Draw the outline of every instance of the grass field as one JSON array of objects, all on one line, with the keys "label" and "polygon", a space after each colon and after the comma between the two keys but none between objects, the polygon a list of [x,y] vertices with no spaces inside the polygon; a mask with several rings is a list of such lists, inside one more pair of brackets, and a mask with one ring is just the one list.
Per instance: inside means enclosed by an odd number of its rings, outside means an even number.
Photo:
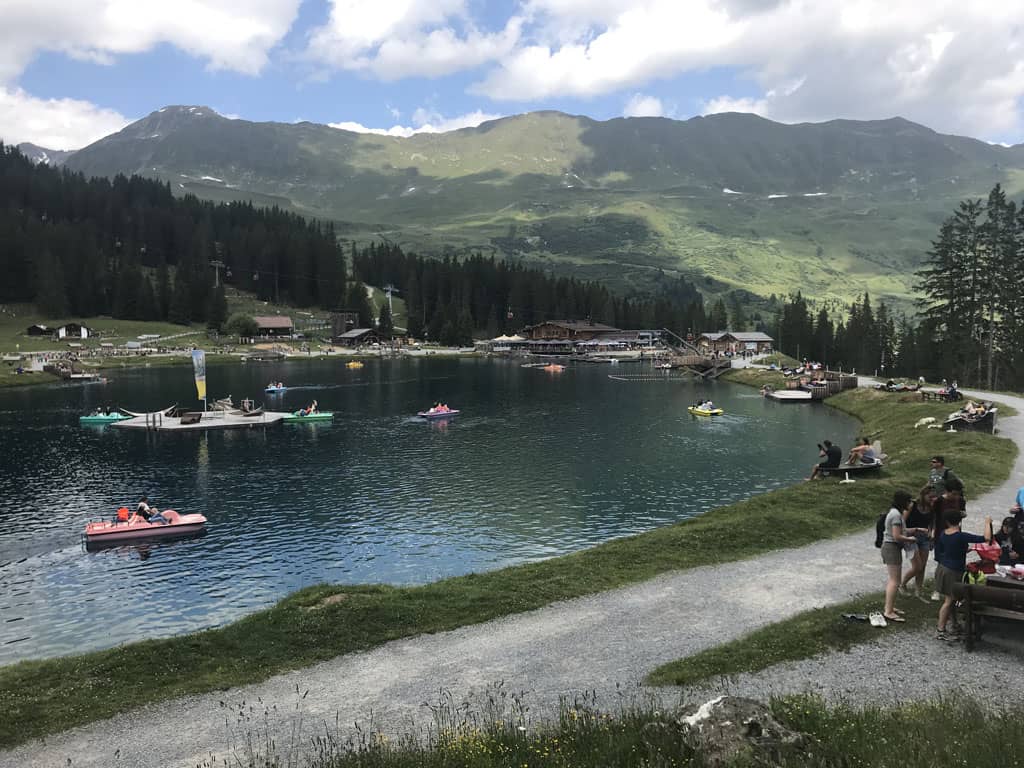
[{"label": "grass field", "polygon": [[[832,398],[830,403],[862,421],[864,434],[879,435],[890,458],[882,475],[835,493],[835,480],[801,484],[710,511],[701,517],[562,557],[413,587],[320,585],[301,590],[272,607],[222,628],[180,637],[157,639],[79,656],[27,662],[0,668],[0,747],[185,694],[205,692],[251,682],[401,637],[447,630],[648,579],[662,572],[743,559],[782,547],[797,547],[825,537],[866,530],[897,487],[919,488],[937,441],[973,496],[1005,480],[1018,449],[1010,440],[976,433],[939,434],[911,427],[922,416],[943,417],[949,405],[858,389]],[[709,545],[728,536],[741,525],[747,535],[728,548]]]}]

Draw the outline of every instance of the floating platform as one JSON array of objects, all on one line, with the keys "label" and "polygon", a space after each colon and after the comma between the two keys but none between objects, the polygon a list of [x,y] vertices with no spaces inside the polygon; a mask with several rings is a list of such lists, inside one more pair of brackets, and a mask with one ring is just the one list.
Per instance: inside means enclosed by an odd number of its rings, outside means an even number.
[{"label": "floating platform", "polygon": [[765,397],[774,400],[781,402],[810,402],[814,399],[812,392],[806,390],[794,389],[785,389],[783,390],[775,390],[765,393]]},{"label": "floating platform", "polygon": [[207,411],[186,412],[179,416],[167,416],[161,411],[137,416],[110,424],[111,428],[168,432],[180,432],[231,429],[244,429],[265,428],[282,422],[288,413],[262,411],[255,415],[245,416],[241,412]]}]

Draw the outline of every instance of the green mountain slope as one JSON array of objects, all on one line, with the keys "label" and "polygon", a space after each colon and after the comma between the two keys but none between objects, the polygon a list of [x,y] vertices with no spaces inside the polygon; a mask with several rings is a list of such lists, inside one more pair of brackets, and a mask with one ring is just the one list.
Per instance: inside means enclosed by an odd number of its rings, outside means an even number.
[{"label": "green mountain slope", "polygon": [[658,270],[681,273],[716,291],[734,287],[765,295],[801,289],[811,297],[848,299],[867,289],[877,296],[906,299],[913,293],[913,274],[943,218],[965,197],[983,195],[998,181],[1014,192],[1024,189],[1024,148],[994,146],[969,138],[943,135],[902,119],[786,125],[739,113],[680,120],[635,117],[601,122],[554,112],[536,112],[493,121],[471,129],[401,138],[357,134],[310,123],[259,123],[226,119],[205,107],[167,107],[68,157],[66,166],[94,176],[133,172],[168,180],[175,191],[219,200],[250,199],[337,221],[341,235],[360,240],[383,237],[424,253],[479,251],[549,262],[553,269],[642,288]]}]

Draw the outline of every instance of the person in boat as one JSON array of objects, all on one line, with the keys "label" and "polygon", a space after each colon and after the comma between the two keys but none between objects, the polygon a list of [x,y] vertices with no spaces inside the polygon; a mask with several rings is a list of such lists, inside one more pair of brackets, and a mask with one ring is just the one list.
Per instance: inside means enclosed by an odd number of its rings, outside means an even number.
[{"label": "person in boat", "polygon": [[318,412],[318,402],[314,399],[311,404],[307,410],[307,415],[314,414]]},{"label": "person in boat", "polygon": [[712,400],[708,399],[704,405],[704,409],[709,411],[715,409],[715,407]]},{"label": "person in boat", "polygon": [[135,514],[129,521],[129,525],[140,520],[150,523],[154,523],[169,524],[169,520],[165,518],[159,510],[149,505],[147,495],[143,495],[137,506]]}]

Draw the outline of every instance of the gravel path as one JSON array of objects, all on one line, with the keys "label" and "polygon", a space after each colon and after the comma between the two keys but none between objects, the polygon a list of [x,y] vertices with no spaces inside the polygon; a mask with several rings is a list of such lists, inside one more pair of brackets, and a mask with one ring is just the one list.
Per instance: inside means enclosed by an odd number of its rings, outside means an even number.
[{"label": "gravel path", "polygon": [[[352,654],[243,688],[170,701],[0,753],[0,766],[155,766],[192,767],[214,757],[228,758],[251,731],[271,737],[286,754],[298,727],[305,730],[298,743],[307,744],[311,731],[324,732],[324,723],[345,737],[352,722],[370,723],[386,733],[418,732],[432,721],[428,704],[436,704],[443,689],[458,703],[468,699],[481,708],[499,680],[508,692],[524,692],[530,719],[538,722],[556,712],[560,697],[595,690],[599,703],[612,708],[624,695],[661,696],[667,704],[678,700],[679,692],[638,689],[638,681],[654,667],[726,641],[809,608],[832,604],[884,587],[884,571],[873,545],[873,530],[800,548],[774,552],[743,562],[670,573],[644,583],[457,630],[396,641],[368,652]],[[888,703],[936,692],[935,681],[970,690],[994,674],[1024,681],[1019,649],[983,647],[967,664],[948,664],[949,653],[961,658],[965,651],[949,646],[939,655],[929,632],[890,634],[884,653],[870,645],[737,678],[711,687],[763,697],[771,693],[810,690],[855,702]],[[978,530],[985,514],[1000,519],[1024,480],[1024,451],[1002,487],[970,503],[969,529]],[[1024,415],[1000,420],[1000,433],[1024,446]],[[998,398],[1024,414],[1024,399],[999,394]],[[898,659],[915,659],[911,675]],[[686,698],[702,698],[703,692],[690,690]],[[740,578],[755,583],[740,590]],[[277,709],[265,718],[264,708]]]}]

